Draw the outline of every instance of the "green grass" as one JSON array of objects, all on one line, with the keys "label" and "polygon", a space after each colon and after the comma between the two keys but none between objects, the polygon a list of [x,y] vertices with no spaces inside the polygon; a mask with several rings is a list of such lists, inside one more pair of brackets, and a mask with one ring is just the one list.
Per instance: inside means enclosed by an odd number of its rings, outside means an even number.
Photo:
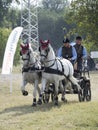
[{"label": "green grass", "polygon": [[9,93],[9,89],[10,83],[9,79],[11,79],[7,76],[0,76],[0,130],[98,130],[98,90],[97,92],[98,84],[98,75],[96,74],[91,74],[92,94],[92,101],[90,102],[84,102],[80,103],[79,104],[77,95],[67,95],[68,103],[62,103],[59,97],[59,106],[55,107],[53,103],[51,101],[47,104],[43,104],[40,106],[35,107],[31,107],[32,101],[32,88],[34,88],[30,85],[27,85],[27,90],[29,91],[29,95],[26,97],[22,96],[21,92],[20,91],[21,79],[21,75],[16,74],[16,77],[13,73],[13,79],[14,79],[12,84],[13,86],[13,90],[12,94]]}]

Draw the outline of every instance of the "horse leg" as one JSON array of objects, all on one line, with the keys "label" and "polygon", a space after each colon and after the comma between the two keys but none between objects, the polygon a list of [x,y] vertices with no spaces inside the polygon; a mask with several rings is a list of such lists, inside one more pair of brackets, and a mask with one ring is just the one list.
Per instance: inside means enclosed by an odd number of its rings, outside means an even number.
[{"label": "horse leg", "polygon": [[34,81],[34,85],[33,98],[33,102],[32,106],[36,106],[36,98],[38,87],[38,80],[36,80]]},{"label": "horse leg", "polygon": [[27,82],[23,80],[22,83],[21,87],[21,91],[24,96],[27,96],[28,94],[28,93],[25,89],[25,87],[27,83]]},{"label": "horse leg", "polygon": [[45,78],[42,78],[42,83],[41,92],[38,102],[39,105],[43,104],[42,103],[42,97],[45,90],[46,85],[46,81],[47,82]]},{"label": "horse leg", "polygon": [[65,98],[65,88],[66,90],[65,84],[66,86],[65,80],[61,81],[60,81],[59,85],[60,83],[60,90],[62,94],[61,100],[64,102],[68,102],[67,101]]},{"label": "horse leg", "polygon": [[55,94],[54,99],[54,105],[58,106],[58,93],[59,81],[55,81],[55,92],[54,96]]}]

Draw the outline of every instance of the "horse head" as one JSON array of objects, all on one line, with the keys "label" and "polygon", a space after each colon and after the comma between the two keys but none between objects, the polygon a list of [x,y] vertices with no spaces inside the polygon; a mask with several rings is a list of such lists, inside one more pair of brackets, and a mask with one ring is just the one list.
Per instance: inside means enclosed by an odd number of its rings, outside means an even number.
[{"label": "horse head", "polygon": [[45,41],[40,40],[40,45],[39,49],[41,58],[41,62],[43,63],[49,60],[54,58],[55,56],[53,49],[50,44],[50,41],[48,40],[43,40]]},{"label": "horse head", "polygon": [[22,44],[20,45],[21,49],[20,53],[21,51],[21,55],[27,53],[27,52],[29,49],[29,44]]},{"label": "horse head", "polygon": [[43,40],[45,41],[41,40],[40,41],[41,47],[43,50],[47,48],[50,42],[48,41],[50,40]]},{"label": "horse head", "polygon": [[49,50],[49,42],[50,44],[49,40],[43,40],[45,41],[41,40],[40,41],[40,45],[39,49],[41,58],[41,62],[42,62],[47,58]]},{"label": "horse head", "polygon": [[32,45],[26,44],[24,45],[20,45],[21,49],[20,53],[21,53],[22,58],[23,62],[23,67],[33,67],[33,66],[37,68],[40,68],[41,65],[40,64],[39,54],[37,52],[33,51],[32,47],[30,46]]},{"label": "horse head", "polygon": [[20,51],[20,55],[22,56],[23,64],[24,67],[27,67],[30,59],[30,53],[29,44],[28,43],[26,44],[21,44],[20,46],[21,50]]}]

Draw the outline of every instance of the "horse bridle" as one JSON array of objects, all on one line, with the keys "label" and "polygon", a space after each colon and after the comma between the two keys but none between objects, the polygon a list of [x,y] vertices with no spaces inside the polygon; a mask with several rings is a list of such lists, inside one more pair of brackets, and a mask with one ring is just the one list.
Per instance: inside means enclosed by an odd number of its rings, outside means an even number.
[{"label": "horse bridle", "polygon": [[28,54],[27,52],[28,58],[23,58],[22,54],[21,53],[22,59],[23,61],[27,60],[29,65],[30,65],[29,67],[32,66],[32,67],[37,63],[37,59],[34,63],[30,64],[29,64],[30,60],[30,55],[31,51],[32,50],[28,49]]},{"label": "horse bridle", "polygon": [[46,49],[45,52],[46,50],[46,55],[42,54],[41,53],[41,47],[39,47],[40,56],[42,56],[46,58],[47,58],[49,50],[49,48]]},{"label": "horse bridle", "polygon": [[[44,51],[46,51],[46,55],[42,54],[41,53],[41,48],[39,47],[40,56],[42,56],[46,58],[47,58],[48,54],[48,53],[50,49],[48,48]],[[55,64],[56,58],[51,60],[45,61],[47,63],[53,61],[54,61],[53,64],[52,64],[49,66],[47,67],[51,67]]]},{"label": "horse bridle", "polygon": [[30,53],[31,53],[29,49],[28,50],[28,54],[27,52],[28,58],[23,58],[23,55],[21,51],[22,60],[24,61],[27,60],[29,61],[30,59]]}]

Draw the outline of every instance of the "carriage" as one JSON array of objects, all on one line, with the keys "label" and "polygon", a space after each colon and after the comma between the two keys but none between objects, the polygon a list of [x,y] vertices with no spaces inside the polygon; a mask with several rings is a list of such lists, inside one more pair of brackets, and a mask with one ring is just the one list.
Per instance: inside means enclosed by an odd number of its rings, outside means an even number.
[{"label": "carriage", "polygon": [[[79,82],[77,83],[79,83],[81,88],[81,92],[79,94],[77,88],[75,85],[71,84],[72,90],[68,89],[65,90],[65,93],[68,94],[78,94],[78,98],[80,102],[87,101],[91,101],[91,89],[90,76],[89,71],[87,67],[86,65],[85,67],[85,62],[83,62],[83,68],[81,73],[78,71],[79,72],[75,71],[74,72],[74,76],[77,78]],[[51,83],[49,86],[49,88],[47,92],[46,90],[43,96],[43,101],[44,103],[48,103],[51,97],[52,102],[54,99],[54,92],[55,88],[54,84]],[[59,90],[59,94],[61,94],[60,88]]]},{"label": "carriage", "polygon": [[[33,65],[34,69],[32,72],[31,69],[32,67],[29,66],[31,70],[27,71],[23,71],[23,82],[21,88],[23,95],[28,95],[27,90],[26,92],[25,87],[28,82],[33,83],[34,83],[33,100],[33,106],[36,106],[36,91],[38,91],[39,95],[39,99],[37,103],[40,104],[42,104],[42,100],[44,103],[48,103],[51,96],[51,100],[55,103],[53,104],[58,105],[58,93],[61,94],[62,94],[62,96],[61,100],[64,102],[66,102],[65,96],[66,92],[68,94],[78,94],[79,101],[81,102],[87,100],[85,101],[90,101],[91,99],[91,86],[89,76],[89,72],[88,70],[84,65],[83,69],[82,74],[73,70],[73,67],[70,61],[62,58],[63,59],[60,59],[56,57],[52,47],[49,43],[49,41],[45,41],[47,42],[42,42],[42,48],[39,48],[41,60],[40,59],[41,63],[44,63],[44,70],[42,70],[41,79],[42,79],[41,82],[40,82],[40,78],[38,73],[35,68],[37,67],[35,66],[39,67],[39,58],[35,58],[35,55],[31,48],[31,51],[29,47],[30,46],[21,46],[22,48],[22,57],[24,65],[24,67],[28,68],[28,66],[29,65]],[[70,83],[71,91],[66,89],[68,84],[69,83]],[[40,83],[42,84],[40,91],[38,85]],[[29,77],[28,75],[30,75],[30,79]],[[36,78],[37,75],[38,78]],[[26,53],[25,51],[26,49]],[[73,75],[74,73],[74,77]],[[36,76],[34,76],[35,74]],[[27,80],[26,78],[27,76]]]}]

